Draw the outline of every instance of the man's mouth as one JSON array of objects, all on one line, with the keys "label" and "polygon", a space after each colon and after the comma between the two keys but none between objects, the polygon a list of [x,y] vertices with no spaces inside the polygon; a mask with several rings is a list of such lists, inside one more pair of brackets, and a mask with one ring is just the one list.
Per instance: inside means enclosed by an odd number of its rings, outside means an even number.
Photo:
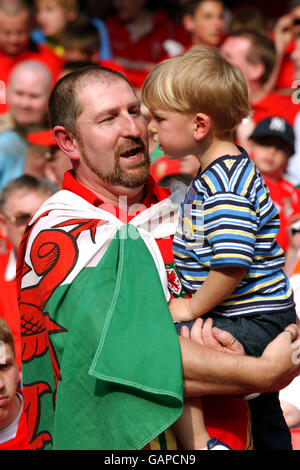
[{"label": "man's mouth", "polygon": [[125,158],[133,158],[137,156],[143,152],[141,151],[143,151],[141,147],[135,147],[120,153],[120,157]]}]

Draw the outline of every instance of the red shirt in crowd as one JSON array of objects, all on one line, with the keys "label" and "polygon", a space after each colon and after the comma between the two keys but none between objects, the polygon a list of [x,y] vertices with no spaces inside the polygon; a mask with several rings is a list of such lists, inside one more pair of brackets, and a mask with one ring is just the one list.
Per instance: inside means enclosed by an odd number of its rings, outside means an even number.
[{"label": "red shirt in crowd", "polygon": [[117,16],[113,16],[106,21],[106,25],[108,30],[113,55],[114,59],[127,69],[138,71],[150,70],[152,66],[165,58],[168,54],[164,44],[167,39],[173,39],[184,45],[188,45],[189,38],[182,28],[167,17],[166,13],[162,9],[154,13],[152,28],[136,40],[132,38],[126,26],[126,23],[122,22]]},{"label": "red shirt in crowd", "polygon": [[[19,420],[17,432],[14,438],[2,443],[0,443],[0,451],[3,450],[29,450],[30,448],[27,435],[27,430],[25,410],[23,405],[21,415]],[[18,389],[18,394],[22,396],[22,391]]]},{"label": "red shirt in crowd", "polygon": [[300,110],[299,105],[293,103],[291,95],[286,95],[280,94],[272,91],[257,103],[252,103],[251,106],[253,113],[252,117],[256,124],[262,120],[272,116],[278,116],[284,119],[292,126],[294,126],[295,119]]},{"label": "red shirt in crowd", "polygon": [[288,233],[291,218],[300,213],[300,188],[297,188],[287,180],[283,179],[276,181],[274,181],[264,176],[264,180],[270,192],[271,198],[275,204],[279,212],[280,218],[280,229],[276,238],[278,243],[285,252],[287,250],[289,243],[289,231]]}]

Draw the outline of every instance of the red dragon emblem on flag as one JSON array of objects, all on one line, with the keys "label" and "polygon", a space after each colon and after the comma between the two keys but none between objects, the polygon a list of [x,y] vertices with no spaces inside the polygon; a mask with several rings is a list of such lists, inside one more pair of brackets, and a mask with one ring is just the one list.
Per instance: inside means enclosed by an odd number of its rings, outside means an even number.
[{"label": "red dragon emblem on flag", "polygon": [[[30,255],[35,273],[41,278],[37,285],[28,287],[21,287],[22,277],[31,271],[30,267],[20,262],[24,257],[30,233],[32,227],[27,228],[20,246],[17,273],[18,292],[20,292],[19,303],[21,322],[22,360],[24,364],[31,362],[36,358],[44,355],[49,352],[51,360],[56,389],[60,378],[60,369],[55,350],[51,341],[51,335],[61,333],[66,331],[62,325],[56,324],[43,309],[53,292],[71,271],[76,263],[78,255],[77,239],[80,233],[86,230],[90,230],[92,241],[94,241],[95,232],[100,220],[71,219],[50,229],[44,230],[38,234],[33,242]],[[52,442],[52,437],[47,431],[38,433],[40,413],[40,401],[42,396],[47,393],[52,393],[54,398],[53,406],[55,406],[56,390],[51,390],[51,386],[44,382],[29,384],[24,384],[24,401],[27,420],[28,438],[32,449],[42,449],[47,443]],[[73,226],[69,232],[61,229],[65,226]],[[60,256],[61,252],[68,253],[68,256]],[[46,211],[38,220],[48,215]]]}]

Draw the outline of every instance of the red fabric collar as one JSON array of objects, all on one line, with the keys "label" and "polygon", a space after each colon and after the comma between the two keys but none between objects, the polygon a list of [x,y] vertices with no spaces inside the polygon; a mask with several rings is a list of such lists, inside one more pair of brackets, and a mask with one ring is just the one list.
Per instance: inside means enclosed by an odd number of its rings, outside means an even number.
[{"label": "red fabric collar", "polygon": [[[63,182],[62,189],[68,190],[76,194],[81,197],[94,206],[98,207],[104,202],[90,190],[77,181],[75,178],[72,170],[70,170],[65,173]],[[146,195],[143,201],[141,201],[141,211],[137,210],[131,218],[136,215],[144,209],[142,208],[148,207],[159,202],[167,197],[171,192],[165,188],[159,187],[151,176],[149,176],[146,182]],[[112,207],[112,212],[116,213],[117,218],[121,216],[118,207]],[[109,210],[107,203],[104,209]]]}]

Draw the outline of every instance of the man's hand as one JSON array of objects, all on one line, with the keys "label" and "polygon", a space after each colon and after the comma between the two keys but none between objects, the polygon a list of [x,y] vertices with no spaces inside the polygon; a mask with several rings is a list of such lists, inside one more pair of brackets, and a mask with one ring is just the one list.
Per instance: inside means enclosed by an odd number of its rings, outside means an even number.
[{"label": "man's hand", "polygon": [[271,377],[270,387],[270,391],[279,390],[286,387],[297,375],[300,375],[300,329],[295,324],[291,324],[270,343],[269,344],[264,351],[260,359],[263,361],[266,368],[266,375]]},{"label": "man's hand", "polygon": [[242,345],[230,333],[213,326],[213,321],[209,317],[205,322],[200,318],[195,321],[195,322],[190,333],[188,328],[184,326],[181,330],[181,335],[186,338],[190,338],[198,343],[215,349],[220,351],[233,353],[236,354],[245,354],[244,349]]}]

